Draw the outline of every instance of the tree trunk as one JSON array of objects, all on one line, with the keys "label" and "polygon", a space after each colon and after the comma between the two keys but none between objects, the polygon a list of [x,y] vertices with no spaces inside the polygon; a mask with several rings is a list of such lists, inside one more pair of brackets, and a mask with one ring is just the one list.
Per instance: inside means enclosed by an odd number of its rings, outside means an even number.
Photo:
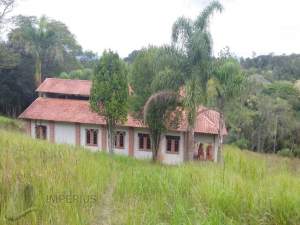
[{"label": "tree trunk", "polygon": [[187,137],[187,160],[189,161],[193,159],[194,150],[195,146],[194,141],[194,128],[192,126],[188,126]]},{"label": "tree trunk", "polygon": [[108,143],[109,153],[112,154],[114,153],[114,145],[113,147],[114,141],[114,126],[110,123],[108,121]]},{"label": "tree trunk", "polygon": [[224,113],[223,114],[224,110],[225,101],[224,99],[221,95],[219,98],[219,111],[220,109],[219,116],[219,121],[218,138],[219,145],[218,147],[217,162],[221,162],[222,160],[223,139],[223,135],[222,133],[223,129]]},{"label": "tree trunk", "polygon": [[222,139],[223,135],[222,137],[223,125],[223,120],[224,118],[223,111],[218,112],[220,113],[219,120],[218,138],[218,142],[219,144],[218,148],[217,161],[220,162],[222,161],[222,153],[223,141]]},{"label": "tree trunk", "polygon": [[42,81],[42,62],[39,56],[36,58],[35,67],[35,80],[37,88],[41,83]]},{"label": "tree trunk", "polygon": [[278,118],[276,115],[275,122],[274,137],[273,150],[274,155],[276,152],[277,140],[277,136],[278,122]]},{"label": "tree trunk", "polygon": [[160,143],[160,138],[161,134],[151,134],[152,151],[152,158],[153,162],[156,162],[158,158],[159,147]]}]

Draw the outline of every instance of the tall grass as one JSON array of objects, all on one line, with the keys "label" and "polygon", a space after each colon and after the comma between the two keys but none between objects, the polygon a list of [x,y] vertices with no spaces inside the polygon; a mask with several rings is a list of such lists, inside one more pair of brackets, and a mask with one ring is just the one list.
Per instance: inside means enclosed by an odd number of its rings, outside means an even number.
[{"label": "tall grass", "polygon": [[[106,194],[108,188],[113,188],[110,214],[111,224],[126,224],[130,225],[151,224],[217,224],[300,224],[300,177],[299,173],[300,161],[280,158],[275,156],[259,155],[227,146],[224,152],[224,164],[204,163],[195,162],[177,166],[156,165],[146,161],[139,161],[126,157],[110,156],[100,153],[91,153],[83,149],[62,145],[49,144],[43,141],[33,140],[20,134],[12,132],[0,131],[0,224],[15,224],[24,225],[53,224],[58,225],[73,224],[91,224],[99,214],[102,209],[102,199]],[[34,210],[23,216],[16,218],[19,214],[30,207]],[[32,196],[32,202],[28,201],[28,195]],[[62,199],[54,201],[57,195]]]}]

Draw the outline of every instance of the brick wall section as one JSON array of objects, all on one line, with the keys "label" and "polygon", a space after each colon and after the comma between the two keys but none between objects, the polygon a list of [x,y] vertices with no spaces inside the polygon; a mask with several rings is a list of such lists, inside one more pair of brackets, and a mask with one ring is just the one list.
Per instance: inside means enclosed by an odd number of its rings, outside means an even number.
[{"label": "brick wall section", "polygon": [[101,150],[106,151],[107,151],[107,128],[104,126],[102,126],[101,133]]},{"label": "brick wall section", "polygon": [[129,134],[128,140],[129,140],[128,148],[128,152],[129,156],[134,156],[134,130],[133,128],[129,128],[128,134]]},{"label": "brick wall section", "polygon": [[82,144],[80,143],[81,137],[81,133],[80,124],[76,123],[75,126],[75,141],[77,146],[79,146]]},{"label": "brick wall section", "polygon": [[31,136],[31,120],[26,120],[25,124],[26,123],[25,125],[26,133],[26,134],[30,136]]},{"label": "brick wall section", "polygon": [[49,122],[50,136],[49,134],[50,138],[50,142],[53,143],[55,142],[55,123],[53,122]]}]

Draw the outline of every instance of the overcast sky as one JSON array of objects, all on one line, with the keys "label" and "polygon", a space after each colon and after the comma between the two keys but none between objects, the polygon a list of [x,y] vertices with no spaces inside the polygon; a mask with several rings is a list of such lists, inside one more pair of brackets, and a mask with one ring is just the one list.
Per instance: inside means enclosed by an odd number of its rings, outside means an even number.
[{"label": "overcast sky", "polygon": [[[64,22],[75,35],[79,43],[87,50],[92,50],[99,53],[108,48],[117,51],[123,58],[132,51],[150,45],[158,45],[170,43],[171,29],[173,23],[177,17],[184,15],[193,19],[210,0],[83,0],[21,0],[13,14],[33,15],[37,16],[46,15],[54,19]],[[214,43],[214,51],[215,55],[224,47],[229,46],[232,52],[239,56],[252,56],[253,52],[257,54],[266,54],[270,53],[281,54],[300,53],[300,0],[222,0],[225,9],[222,14],[215,14],[211,21],[211,27]]]}]

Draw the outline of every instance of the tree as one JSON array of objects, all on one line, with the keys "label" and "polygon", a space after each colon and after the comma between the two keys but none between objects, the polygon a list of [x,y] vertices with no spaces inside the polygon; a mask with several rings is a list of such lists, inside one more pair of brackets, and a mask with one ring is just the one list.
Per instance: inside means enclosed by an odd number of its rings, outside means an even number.
[{"label": "tree", "polygon": [[165,131],[170,119],[173,119],[172,114],[176,108],[178,104],[178,96],[175,92],[169,91],[162,91],[154,94],[148,99],[145,105],[144,110],[144,122],[148,125],[150,132],[151,144],[153,161],[157,161],[161,134]]},{"label": "tree", "polygon": [[77,43],[73,35],[63,23],[53,20],[48,19],[44,16],[38,19],[35,17],[29,17],[19,16],[15,18],[15,22],[16,28],[12,30],[9,34],[9,41],[13,44],[15,48],[18,48],[22,51],[34,57],[35,61],[35,80],[37,87],[43,79],[43,62],[46,67],[49,62],[56,62],[62,64],[67,57],[72,56],[73,59],[81,50],[80,46]]},{"label": "tree", "polygon": [[80,69],[72,71],[68,73],[65,72],[61,73],[59,77],[65,79],[73,79],[88,80],[92,80],[93,75],[94,71],[92,69],[86,68],[84,69]]},{"label": "tree", "polygon": [[5,16],[9,13],[11,12],[15,5],[16,1],[17,0],[0,0],[0,28],[1,30],[1,26],[4,21]]},{"label": "tree", "polygon": [[131,108],[132,111],[142,118],[142,114],[144,105],[151,95],[157,92],[164,90],[169,90],[178,91],[180,86],[184,84],[184,58],[181,53],[172,47],[168,46],[161,47],[151,47],[140,50],[135,57],[133,62],[130,66],[131,70],[130,77],[130,85],[134,91],[132,96],[130,96]]},{"label": "tree", "polygon": [[223,9],[222,5],[217,1],[213,1],[201,12],[195,21],[184,17],[178,18],[173,25],[172,30],[172,37],[173,45],[180,49],[187,58],[186,62],[187,74],[188,74],[185,85],[185,95],[184,104],[188,119],[188,140],[188,152],[192,153],[194,146],[193,135],[194,137],[193,129],[195,122],[196,115],[199,105],[206,103],[206,85],[211,74],[212,39],[209,29],[209,19],[215,11],[221,12]]},{"label": "tree", "polygon": [[[222,140],[222,134],[224,127],[223,128],[224,120],[224,111],[226,104],[231,101],[237,96],[238,96],[242,89],[246,79],[244,75],[241,70],[240,64],[235,59],[230,56],[224,56],[217,60],[213,76],[208,84],[211,86],[210,88],[214,89],[214,93],[212,97],[215,99],[215,105],[220,113],[218,135],[221,148]],[[219,148],[218,160],[220,160],[221,153],[221,149]]]},{"label": "tree", "polygon": [[29,55],[24,55],[20,54],[18,57],[18,62],[15,66],[11,67],[0,68],[0,114],[3,114],[14,117],[18,116],[24,109],[30,105],[36,96],[35,90],[34,79],[32,75],[34,71],[34,59]]},{"label": "tree", "polygon": [[119,57],[117,53],[113,53],[112,51],[105,51],[100,59],[99,63],[96,67],[95,72],[93,79],[90,100],[91,107],[93,111],[97,112],[99,115],[104,116],[108,127],[109,152],[113,154],[113,141],[115,132],[115,128],[118,123],[122,123],[127,120],[128,98],[128,92],[127,71],[123,62]]}]

